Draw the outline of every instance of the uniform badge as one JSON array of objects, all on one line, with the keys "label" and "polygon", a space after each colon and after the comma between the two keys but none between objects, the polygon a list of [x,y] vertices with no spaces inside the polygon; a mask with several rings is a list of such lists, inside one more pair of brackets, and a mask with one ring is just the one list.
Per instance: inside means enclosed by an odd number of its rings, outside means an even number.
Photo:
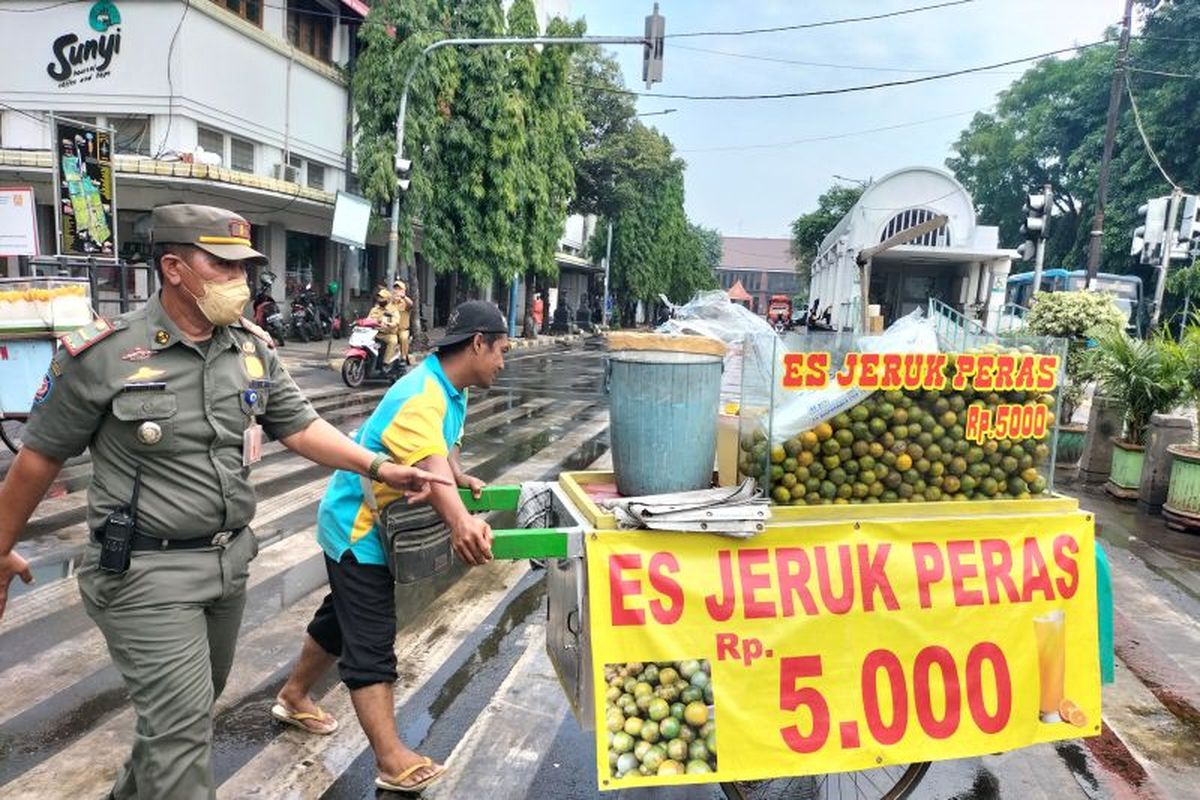
[{"label": "uniform badge", "polygon": [[138,427],[136,433],[138,439],[142,444],[149,445],[157,444],[162,439],[162,430],[160,425],[151,421],[144,421]]},{"label": "uniform badge", "polygon": [[53,378],[51,374],[47,372],[34,396],[33,401],[35,405],[43,402],[48,398],[53,386]]},{"label": "uniform badge", "polygon": [[247,373],[250,378],[255,379],[263,378],[265,374],[264,366],[259,358],[254,355],[246,355],[244,359],[245,368]]},{"label": "uniform badge", "polygon": [[119,356],[121,359],[127,361],[141,361],[149,359],[154,355],[153,351],[143,347],[137,347]]},{"label": "uniform badge", "polygon": [[256,349],[253,343],[249,341],[244,341],[241,345],[242,351],[247,354],[253,355],[256,353]]},{"label": "uniform badge", "polygon": [[62,375],[62,367],[58,360],[54,358],[50,363],[49,369],[54,377],[58,377]]},{"label": "uniform badge", "polygon": [[155,334],[155,342],[160,345],[166,345],[170,340],[170,335],[167,331],[159,329]]},{"label": "uniform badge", "polygon": [[154,369],[150,367],[143,366],[125,379],[125,383],[135,383],[152,381],[166,374],[165,370]]}]

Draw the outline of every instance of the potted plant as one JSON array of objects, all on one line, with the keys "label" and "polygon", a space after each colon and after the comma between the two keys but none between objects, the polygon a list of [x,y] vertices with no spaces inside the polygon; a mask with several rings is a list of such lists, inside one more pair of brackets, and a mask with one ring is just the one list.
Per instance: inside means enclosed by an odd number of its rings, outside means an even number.
[{"label": "potted plant", "polygon": [[[1170,445],[1167,450],[1173,456],[1167,500],[1163,507],[1163,515],[1172,527],[1188,530],[1200,530],[1200,426],[1195,426],[1192,445]],[[1194,408],[1200,406],[1200,312],[1184,330],[1179,343],[1174,346],[1180,365],[1181,380],[1188,404]]]},{"label": "potted plant", "polygon": [[1058,413],[1056,463],[1061,467],[1074,467],[1082,455],[1087,427],[1073,422],[1073,417],[1083,398],[1086,386],[1093,378],[1087,356],[1088,342],[1097,331],[1120,330],[1126,324],[1125,316],[1109,294],[1100,292],[1075,291],[1071,292],[1044,292],[1038,294],[1026,319],[1026,332],[1035,335],[1062,338],[1069,342],[1064,370],[1065,380],[1061,388]]},{"label": "potted plant", "polygon": [[1123,428],[1121,436],[1115,437],[1111,473],[1105,489],[1120,499],[1137,499],[1144,457],[1144,448],[1152,414],[1169,411],[1180,401],[1184,392],[1179,357],[1169,341],[1161,337],[1144,340],[1131,337],[1122,330],[1109,330],[1097,334],[1097,346],[1088,353],[1088,366],[1103,392],[1124,405]]}]

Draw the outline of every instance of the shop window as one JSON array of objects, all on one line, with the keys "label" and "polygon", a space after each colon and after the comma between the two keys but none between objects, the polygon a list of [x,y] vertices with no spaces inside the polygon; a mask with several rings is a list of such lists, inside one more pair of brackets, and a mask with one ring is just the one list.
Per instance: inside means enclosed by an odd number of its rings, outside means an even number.
[{"label": "shop window", "polygon": [[327,63],[331,62],[331,44],[336,19],[336,15],[325,7],[312,0],[291,0],[287,3],[288,13],[287,29],[289,42],[300,51]]},{"label": "shop window", "polygon": [[108,124],[115,129],[115,153],[120,154],[128,154],[146,156],[151,155],[150,128],[150,118],[146,116],[134,117],[108,117]]},{"label": "shop window", "polygon": [[325,190],[325,169],[323,165],[313,163],[309,162],[307,166],[307,184],[309,188],[320,190]]},{"label": "shop window", "polygon": [[224,134],[204,127],[198,127],[197,142],[198,146],[209,152],[214,153],[224,159],[225,144],[224,143]]},{"label": "shop window", "polygon": [[258,0],[210,0],[241,18],[257,26],[262,28],[262,3]]},{"label": "shop window", "polygon": [[231,137],[230,146],[230,165],[232,169],[247,172],[254,172],[255,166],[255,150],[253,142]]}]

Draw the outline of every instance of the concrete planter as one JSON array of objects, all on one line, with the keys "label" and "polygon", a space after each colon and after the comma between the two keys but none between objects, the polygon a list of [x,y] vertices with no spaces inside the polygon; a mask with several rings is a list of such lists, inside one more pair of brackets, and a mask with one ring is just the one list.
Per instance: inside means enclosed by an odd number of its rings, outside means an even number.
[{"label": "concrete planter", "polygon": [[1124,407],[1119,401],[1097,394],[1093,399],[1087,427],[1083,452],[1079,467],[1080,476],[1085,484],[1093,485],[1105,483],[1111,471],[1112,454],[1114,449],[1112,437],[1121,435]]},{"label": "concrete planter", "polygon": [[1149,432],[1146,442],[1138,498],[1139,508],[1149,513],[1159,514],[1167,498],[1173,458],[1169,451],[1172,446],[1190,444],[1193,440],[1193,426],[1190,416],[1156,413],[1151,416]]},{"label": "concrete planter", "polygon": [[1163,515],[1170,527],[1191,532],[1200,532],[1200,449],[1183,445],[1172,445],[1167,450],[1173,457],[1167,501],[1162,508]]},{"label": "concrete planter", "polygon": [[1104,487],[1109,494],[1119,499],[1136,500],[1138,496],[1145,453],[1144,446],[1131,444],[1113,438],[1110,475]]},{"label": "concrete planter", "polygon": [[1083,454],[1087,431],[1087,426],[1076,424],[1060,424],[1057,428],[1057,450],[1055,463],[1058,468],[1067,469],[1072,469],[1077,467]]}]

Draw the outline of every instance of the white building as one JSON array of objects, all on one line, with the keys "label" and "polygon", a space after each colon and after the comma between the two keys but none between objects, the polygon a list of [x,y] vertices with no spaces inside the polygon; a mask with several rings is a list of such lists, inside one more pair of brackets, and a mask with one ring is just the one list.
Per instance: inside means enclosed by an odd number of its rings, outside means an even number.
[{"label": "white building", "polygon": [[[12,0],[0,7],[0,185],[33,185],[38,203],[42,252],[54,254],[55,227],[52,206],[49,113],[115,128],[117,229],[121,255],[130,260],[145,256],[148,212],[157,205],[178,201],[221,205],[242,213],[253,224],[252,239],[282,280],[276,283],[278,296],[298,283],[335,279],[343,248],[328,241],[335,193],[347,185],[349,94],[342,68],[355,50],[357,27],[368,10],[362,0],[119,0],[115,2],[48,4],[40,0]],[[113,24],[95,24],[95,13],[107,13]],[[0,270],[16,271],[16,258]],[[355,269],[347,282],[358,283]]]},{"label": "white building", "polygon": [[893,248],[872,258],[868,304],[878,305],[887,324],[917,308],[927,308],[931,298],[994,330],[1003,308],[1006,280],[1017,251],[998,247],[998,228],[977,223],[972,197],[952,175],[938,168],[908,167],[891,173],[868,186],[858,201],[825,238],[811,267],[810,297],[819,304],[820,311],[831,308],[832,322],[837,329],[859,328],[861,316],[861,271],[854,260],[857,254],[905,229],[944,213],[949,218],[945,225],[912,243]]}]

